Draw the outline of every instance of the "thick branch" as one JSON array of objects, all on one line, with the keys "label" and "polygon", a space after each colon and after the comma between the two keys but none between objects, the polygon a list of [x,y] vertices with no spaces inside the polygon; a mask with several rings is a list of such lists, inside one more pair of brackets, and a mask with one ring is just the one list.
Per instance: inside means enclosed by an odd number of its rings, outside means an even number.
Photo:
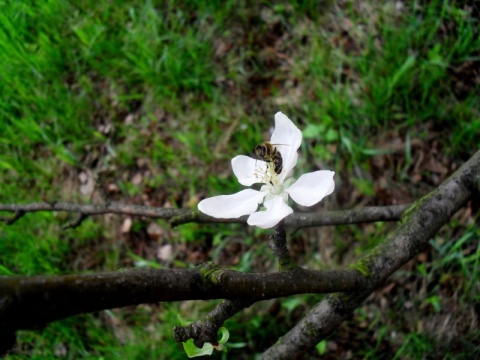
[{"label": "thick branch", "polygon": [[[185,209],[176,209],[124,204],[113,202],[105,204],[90,205],[86,204],[78,204],[67,202],[44,202],[42,203],[20,204],[0,204],[0,211],[15,212],[14,217],[0,217],[0,222],[4,221],[10,224],[16,221],[26,213],[45,211],[62,211],[80,214],[82,222],[88,216],[110,213],[170,220],[173,226],[190,222],[205,223],[246,223],[247,216],[235,219],[217,219],[198,212]],[[369,207],[358,209],[335,211],[326,211],[311,213],[295,213],[285,219],[285,225],[290,228],[295,228],[332,225],[364,223],[382,221],[399,221],[402,214],[409,205],[396,205],[381,207]]]},{"label": "thick branch", "polygon": [[305,293],[324,293],[360,290],[370,287],[358,270],[328,271],[310,271],[299,269],[278,273],[242,273],[229,270],[222,270],[208,265],[194,269],[172,269],[168,270],[134,269],[107,273],[83,275],[39,276],[0,276],[0,328],[25,329],[41,326],[46,323],[77,314],[144,303],[167,301],[218,299],[234,299],[240,301],[257,301]]},{"label": "thick branch", "polygon": [[[480,150],[444,183],[440,187],[421,199],[407,210],[402,219],[402,223],[376,249],[352,266],[360,271],[365,275],[378,287],[396,270],[420,252],[434,235],[450,218],[461,207],[467,202],[480,182]],[[274,345],[264,353],[262,359],[288,359],[299,358],[318,343],[333,332],[347,316],[369,296],[372,290],[368,290],[350,294],[331,294],[318,304],[291,330]]]}]

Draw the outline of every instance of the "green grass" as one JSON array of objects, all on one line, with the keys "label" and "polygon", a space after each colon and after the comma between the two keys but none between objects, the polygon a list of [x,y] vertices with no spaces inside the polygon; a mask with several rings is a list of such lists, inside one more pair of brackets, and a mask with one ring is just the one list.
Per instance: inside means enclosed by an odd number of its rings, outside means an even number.
[{"label": "green grass", "polygon": [[[236,154],[252,154],[255,144],[268,138],[275,111],[284,111],[305,131],[298,171],[322,168],[336,169],[337,190],[326,206],[335,208],[403,201],[402,193],[388,192],[406,184],[411,197],[422,195],[436,184],[429,169],[416,168],[419,141],[428,149],[436,140],[443,160],[462,164],[478,147],[480,93],[474,80],[480,59],[479,17],[456,1],[413,2],[396,9],[394,2],[322,2],[304,1],[271,5],[245,1],[143,1],[0,1],[0,203],[24,203],[47,200],[63,200],[87,203],[99,201],[99,194],[84,187],[95,178],[112,199],[128,203],[194,208],[201,197],[234,192],[241,188],[230,171],[230,159]],[[65,214],[29,214],[12,226],[0,225],[0,274],[56,274],[110,270],[131,266],[187,266],[211,259],[229,267],[244,271],[271,271],[275,265],[268,248],[268,232],[237,226],[190,225],[171,230],[159,221],[164,231],[157,240],[148,235],[149,220],[134,219],[131,232],[121,233],[123,217],[95,216],[73,231],[60,228],[73,218]],[[151,306],[81,316],[51,324],[44,330],[20,332],[18,348],[8,358],[184,358],[183,350],[173,342],[172,330],[178,312],[188,313],[195,306],[175,304],[167,308]],[[478,227],[454,222],[433,240],[432,267],[414,271],[415,280],[430,284],[452,282],[453,290],[463,289],[456,304],[466,312],[478,299]],[[295,233],[290,245],[304,266],[331,268],[356,258],[380,242],[392,225],[374,225]],[[239,345],[228,356],[250,358],[277,340],[314,302],[308,297],[301,297],[298,304],[291,299],[260,306],[229,321],[232,343]],[[420,353],[439,348],[441,341],[393,319],[412,295],[404,294],[389,298],[395,311],[377,316],[384,329],[363,347],[342,330],[337,344],[372,359],[388,344],[391,355],[400,358],[421,358]],[[442,286],[415,295],[420,309],[411,316],[428,321],[448,297]],[[155,252],[168,242],[177,250],[171,262],[160,264]],[[379,173],[373,162],[384,155],[394,160]],[[211,304],[198,306],[189,320],[200,318]],[[388,336],[394,329],[410,346],[405,346]],[[401,151],[387,147],[396,140],[406,144]],[[387,181],[387,191],[379,191],[381,177]],[[462,339],[468,344],[472,331],[464,330]],[[376,312],[367,306],[365,316]],[[421,183],[411,180],[420,173]]]}]

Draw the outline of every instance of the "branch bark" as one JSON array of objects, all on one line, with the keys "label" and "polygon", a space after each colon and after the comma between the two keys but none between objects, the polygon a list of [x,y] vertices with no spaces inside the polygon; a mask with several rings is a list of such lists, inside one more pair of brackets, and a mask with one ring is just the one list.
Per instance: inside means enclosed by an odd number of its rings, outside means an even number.
[{"label": "branch bark", "polygon": [[225,299],[252,302],[305,293],[324,293],[360,290],[370,287],[368,281],[356,270],[319,271],[296,269],[279,273],[243,273],[230,270],[222,270],[208,263],[194,269],[170,269],[166,270],[144,269],[132,269],[106,273],[83,275],[39,276],[0,276],[0,329],[9,329],[14,330],[35,328],[56,320],[77,314],[133,305],[166,301]]},{"label": "branch bark", "polygon": [[[41,202],[43,203],[19,204],[0,204],[0,211],[15,212],[14,216],[8,217],[0,217],[0,222],[4,220],[9,226],[28,213],[43,211],[60,211],[80,214],[82,222],[85,217],[110,213],[116,214],[154,218],[169,220],[172,226],[193,222],[202,223],[239,223],[246,224],[247,216],[234,219],[220,219],[211,217],[198,212],[186,209],[177,209],[123,204],[115,202],[95,205],[66,202]],[[368,207],[357,209],[334,211],[327,211],[308,213],[296,213],[284,219],[287,228],[296,228],[320,226],[355,224],[382,221],[398,221],[410,204],[405,205],[396,205],[380,207]],[[68,227],[78,226],[78,220]]]},{"label": "branch bark", "polygon": [[281,271],[297,268],[298,266],[295,262],[290,255],[287,245],[286,233],[283,219],[275,228],[274,233],[270,236],[269,240],[269,244],[274,254],[278,259]]},{"label": "branch bark", "polygon": [[[475,193],[480,183],[480,150],[438,188],[412,205],[403,215],[401,224],[379,245],[368,255],[361,259],[352,266],[362,272],[378,288],[392,273],[419,253],[433,236]],[[311,349],[335,330],[345,318],[369,296],[373,290],[366,290],[348,294],[331,294],[318,304],[293,328],[274,345],[263,354],[262,359],[286,359],[301,358],[303,354]]]}]

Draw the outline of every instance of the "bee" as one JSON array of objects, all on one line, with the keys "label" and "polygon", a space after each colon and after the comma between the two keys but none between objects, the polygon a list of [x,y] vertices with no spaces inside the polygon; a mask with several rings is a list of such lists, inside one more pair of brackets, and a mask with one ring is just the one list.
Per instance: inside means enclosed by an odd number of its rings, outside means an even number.
[{"label": "bee", "polygon": [[255,154],[262,160],[268,163],[273,163],[275,174],[281,174],[283,167],[283,160],[281,154],[275,146],[269,142],[265,141],[255,147]]}]

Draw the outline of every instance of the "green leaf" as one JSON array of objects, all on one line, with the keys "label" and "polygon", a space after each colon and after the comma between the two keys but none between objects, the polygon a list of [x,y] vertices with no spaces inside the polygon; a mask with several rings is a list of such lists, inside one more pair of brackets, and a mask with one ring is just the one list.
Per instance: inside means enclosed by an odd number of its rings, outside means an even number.
[{"label": "green leaf", "polygon": [[150,261],[141,257],[137,255],[132,252],[129,252],[129,256],[134,260],[135,267],[138,268],[147,268],[162,269],[162,265],[154,261]]},{"label": "green leaf", "polygon": [[3,168],[8,170],[13,169],[13,166],[9,163],[5,161],[1,160],[0,161],[0,168]]},{"label": "green leaf", "polygon": [[393,149],[385,149],[367,148],[362,148],[364,149],[360,149],[360,152],[366,155],[370,156],[374,156],[388,154],[392,154],[396,151]]},{"label": "green leaf", "polygon": [[331,128],[328,128],[325,133],[323,137],[323,140],[326,142],[334,142],[338,141],[339,136],[337,131]]},{"label": "green leaf", "polygon": [[282,307],[286,308],[289,315],[290,314],[291,314],[294,309],[303,304],[303,301],[298,298],[290,298],[292,299],[288,299],[282,302]]},{"label": "green leaf", "polygon": [[221,332],[221,336],[222,336],[220,340],[219,339],[219,344],[223,344],[227,342],[229,338],[229,330],[224,327],[220,327],[219,331]]},{"label": "green leaf", "polygon": [[391,80],[390,80],[388,92],[387,97],[388,98],[392,95],[393,91],[393,90],[401,78],[414,66],[416,61],[416,57],[412,55],[407,58],[403,64],[394,74]]},{"label": "green leaf", "polygon": [[[208,355],[212,355],[214,349],[221,351],[227,352],[228,348],[225,345],[229,338],[229,331],[224,327],[220,327],[219,332],[221,333],[221,337],[219,341],[218,340],[219,345],[215,346],[210,343],[205,343],[203,347],[201,348],[196,347],[192,339],[182,343],[185,351],[188,357],[190,358]],[[182,324],[182,326],[185,326],[180,316],[177,317]]]},{"label": "green leaf", "polygon": [[16,275],[16,274],[6,267],[0,264],[0,274],[5,275]]},{"label": "green leaf", "polygon": [[186,353],[189,358],[197,357],[202,356],[208,355],[212,355],[214,349],[213,345],[209,343],[205,343],[203,347],[199,348],[194,345],[193,339],[189,339],[187,342],[183,342],[183,346]]},{"label": "green leaf", "polygon": [[409,56],[401,67],[394,75],[392,79],[390,84],[392,88],[396,85],[402,76],[415,64],[416,58],[415,56]]},{"label": "green leaf", "polygon": [[434,309],[436,313],[439,313],[441,310],[441,300],[439,296],[433,295],[435,296],[429,296],[431,297],[427,298],[426,303],[431,305]]},{"label": "green leaf", "polygon": [[321,134],[325,131],[325,126],[322,124],[308,124],[302,132],[304,138],[306,139],[319,138]]},{"label": "green leaf", "polygon": [[181,326],[184,326],[189,325],[187,323],[183,321],[182,316],[181,318],[180,314],[177,314],[177,319]]},{"label": "green leaf", "polygon": [[370,196],[374,196],[375,194],[375,188],[373,182],[367,179],[355,178],[350,178],[351,181],[359,192],[364,195]]},{"label": "green leaf", "polygon": [[338,133],[336,130],[326,126],[323,124],[308,124],[302,132],[304,139],[316,139],[320,140],[324,142],[331,142],[338,141]]},{"label": "green leaf", "polygon": [[326,353],[327,349],[327,342],[328,341],[324,340],[322,341],[315,346],[317,347],[315,347],[319,355],[324,355]]}]

